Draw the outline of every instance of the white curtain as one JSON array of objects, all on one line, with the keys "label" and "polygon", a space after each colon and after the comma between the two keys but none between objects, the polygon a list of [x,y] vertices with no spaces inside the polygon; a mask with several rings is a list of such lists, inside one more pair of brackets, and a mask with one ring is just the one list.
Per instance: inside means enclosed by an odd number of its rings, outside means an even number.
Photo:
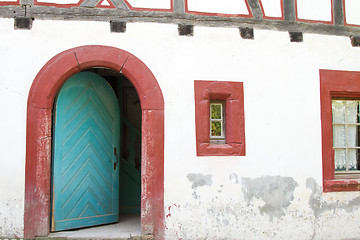
[{"label": "white curtain", "polygon": [[[358,132],[357,130],[358,126],[354,125],[339,125],[333,124],[333,146],[336,148],[344,148],[342,149],[335,149],[335,170],[346,170],[346,161],[348,164],[348,170],[357,170],[357,149],[348,149],[354,147],[358,147]],[[358,123],[359,106],[359,102],[355,101],[333,100],[332,103],[333,123],[348,124],[354,124]]]}]

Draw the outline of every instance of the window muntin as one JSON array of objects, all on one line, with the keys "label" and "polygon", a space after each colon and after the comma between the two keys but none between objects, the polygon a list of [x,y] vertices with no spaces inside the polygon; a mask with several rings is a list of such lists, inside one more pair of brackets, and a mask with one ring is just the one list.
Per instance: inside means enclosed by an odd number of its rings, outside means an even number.
[{"label": "window muntin", "polygon": [[225,140],[225,122],[224,105],[226,105],[222,102],[213,102],[211,103],[210,104],[210,139],[213,140]]},{"label": "window muntin", "polygon": [[332,115],[333,137],[334,160],[335,168],[335,178],[342,178],[349,174],[360,174],[359,168],[360,146],[360,100],[352,100],[332,99]]}]

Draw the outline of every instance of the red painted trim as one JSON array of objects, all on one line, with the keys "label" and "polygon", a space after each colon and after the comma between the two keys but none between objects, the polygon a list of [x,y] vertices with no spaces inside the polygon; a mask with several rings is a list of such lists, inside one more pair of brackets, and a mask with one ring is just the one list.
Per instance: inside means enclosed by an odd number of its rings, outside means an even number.
[{"label": "red painted trim", "polygon": [[135,11],[153,11],[168,12],[172,12],[174,11],[173,2],[175,0],[169,0],[171,1],[171,5],[170,9],[166,9],[152,8],[140,8],[134,7],[127,1],[129,0],[123,0],[125,4],[129,7],[130,10]]},{"label": "red painted trim", "polygon": [[281,17],[274,17],[266,16],[265,14],[265,10],[262,4],[262,0],[259,0],[259,3],[262,11],[263,17],[264,19],[273,20],[284,20],[284,11],[283,2],[284,1],[280,0],[281,13]]},{"label": "red painted trim", "polygon": [[356,191],[360,190],[360,185],[357,179],[335,179],[334,168],[335,170],[334,161],[333,142],[332,119],[332,99],[338,97],[345,97],[360,98],[360,72],[327,70],[320,70],[320,91],[321,113],[322,141],[322,152],[323,174],[323,192],[340,191]]},{"label": "red painted trim", "polygon": [[139,96],[143,113],[142,122],[142,176],[141,221],[143,234],[154,234],[158,240],[164,237],[164,102],[161,90],[154,76],[144,63],[133,55],[123,50],[106,46],[81,46],[60,53],[47,62],[37,75],[32,85],[29,93],[27,109],[26,161],[25,178],[25,201],[24,224],[24,238],[31,238],[38,236],[45,236],[49,235],[50,217],[51,141],[52,111],[54,100],[63,83],[71,76],[85,69],[96,67],[105,67],[118,71],[122,70],[123,75],[132,82]]},{"label": "red painted trim", "polygon": [[360,189],[360,184],[359,180],[343,179],[345,180],[325,180],[324,183],[324,192],[333,192],[352,191],[359,191]]},{"label": "red painted trim", "polygon": [[106,5],[104,6],[101,5],[105,0],[101,0],[96,6],[96,8],[101,8],[112,9],[116,9],[116,8],[112,2],[111,0],[106,0],[107,2],[111,5],[107,6]]},{"label": "red painted trim", "polygon": [[344,24],[347,25],[346,16],[345,4],[345,0],[342,0],[343,10]]},{"label": "red painted trim", "polygon": [[350,24],[346,23],[345,26],[354,27],[360,27],[360,24]]},{"label": "red painted trim", "polygon": [[216,13],[203,12],[197,11],[190,11],[188,8],[188,0],[185,0],[185,12],[190,14],[206,16],[210,16],[227,17],[237,17],[252,18],[253,16],[251,11],[247,0],[244,0],[249,14],[234,14]]},{"label": "red painted trim", "polygon": [[15,1],[12,1],[0,2],[0,6],[13,5],[19,5],[19,0]]},{"label": "red painted trim", "polygon": [[295,7],[296,21],[308,23],[316,23],[329,24],[333,25],[334,24],[333,9],[333,0],[331,0],[331,19],[330,21],[320,20],[316,20],[302,19],[298,17],[298,13],[297,2],[299,0],[295,0]]},{"label": "red painted trim", "polygon": [[[241,82],[204,81],[198,81],[194,81],[195,103],[196,132],[197,156],[245,156],[245,132],[244,109],[244,104],[243,83]],[[210,144],[210,101],[217,100],[225,101],[225,128],[226,144]]]},{"label": "red painted trim", "polygon": [[68,8],[75,7],[79,7],[84,0],[79,0],[77,4],[63,4],[53,3],[39,2],[36,0],[34,0],[34,5],[45,6],[49,6],[61,8]]}]

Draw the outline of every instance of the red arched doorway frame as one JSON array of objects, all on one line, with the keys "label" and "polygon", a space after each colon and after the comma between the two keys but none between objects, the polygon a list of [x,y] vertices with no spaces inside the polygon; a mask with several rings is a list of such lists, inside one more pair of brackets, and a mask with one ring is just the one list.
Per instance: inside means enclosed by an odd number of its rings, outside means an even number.
[{"label": "red arched doorway frame", "polygon": [[82,46],[67,50],[57,55],[47,62],[37,75],[32,85],[29,93],[27,109],[26,161],[25,176],[25,201],[24,224],[24,238],[31,238],[38,236],[45,236],[49,235],[50,217],[50,198],[51,160],[52,110],[55,97],[63,84],[69,77],[83,70],[94,67],[105,67],[121,72],[135,87],[140,99],[142,111],[142,169],[141,224],[143,234],[153,234],[159,239],[163,239],[164,227],[164,102],[161,90],[154,76],[144,63],[133,55],[123,50],[113,47],[97,46]]}]

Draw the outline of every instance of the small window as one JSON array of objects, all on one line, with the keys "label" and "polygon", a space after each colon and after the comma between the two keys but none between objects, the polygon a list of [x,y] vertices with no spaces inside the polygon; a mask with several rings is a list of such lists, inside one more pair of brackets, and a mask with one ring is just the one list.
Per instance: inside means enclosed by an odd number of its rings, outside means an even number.
[{"label": "small window", "polygon": [[332,101],[332,114],[333,136],[334,161],[335,167],[335,178],[347,178],[351,173],[351,178],[354,178],[354,174],[360,174],[359,167],[360,139],[359,136],[360,131],[359,104],[360,102],[357,100],[343,100],[337,99]]},{"label": "small window", "polygon": [[217,143],[221,144],[225,143],[225,116],[224,111],[225,113],[224,103],[222,102],[215,102],[211,103],[210,104],[210,135],[211,143]]},{"label": "small window", "polygon": [[245,138],[244,103],[244,97],[243,82],[213,81],[206,81],[194,80],[195,107],[196,141],[196,146],[197,156],[245,156]]}]

